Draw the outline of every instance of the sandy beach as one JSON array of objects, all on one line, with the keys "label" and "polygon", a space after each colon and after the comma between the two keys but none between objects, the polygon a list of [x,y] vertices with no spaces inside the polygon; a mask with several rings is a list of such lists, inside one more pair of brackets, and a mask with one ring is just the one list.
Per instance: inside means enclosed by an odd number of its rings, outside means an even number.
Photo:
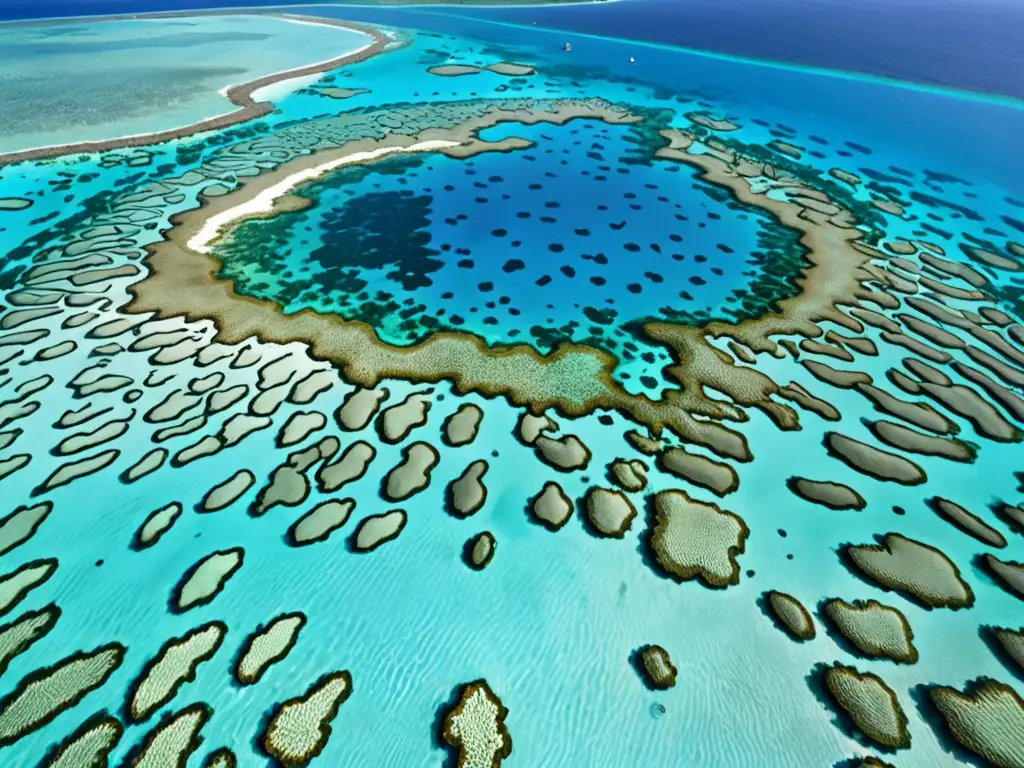
[{"label": "sandy beach", "polygon": [[360,151],[293,173],[281,181],[261,191],[254,197],[236,206],[220,212],[207,219],[201,228],[187,243],[188,248],[198,253],[209,254],[213,243],[220,237],[221,233],[233,224],[246,219],[270,214],[274,211],[278,200],[288,194],[299,185],[317,178],[339,167],[370,162],[392,154],[433,151],[458,146],[460,142],[448,140],[427,140],[408,146],[384,146],[372,150]]}]

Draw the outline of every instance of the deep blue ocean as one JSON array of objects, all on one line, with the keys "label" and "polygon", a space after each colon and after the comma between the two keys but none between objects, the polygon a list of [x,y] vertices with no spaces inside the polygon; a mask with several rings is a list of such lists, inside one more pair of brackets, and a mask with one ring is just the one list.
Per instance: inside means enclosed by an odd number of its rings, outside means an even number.
[{"label": "deep blue ocean", "polygon": [[[940,0],[855,0],[686,0],[623,0],[613,4],[494,8],[449,7],[430,10],[558,29],[683,46],[741,56],[788,62],[1024,98],[1024,41],[1024,3],[1008,0]],[[0,20],[97,14],[130,13],[223,7],[236,4],[215,0],[7,0],[0,4]],[[237,4],[251,7],[275,5],[271,0],[255,0]]]}]

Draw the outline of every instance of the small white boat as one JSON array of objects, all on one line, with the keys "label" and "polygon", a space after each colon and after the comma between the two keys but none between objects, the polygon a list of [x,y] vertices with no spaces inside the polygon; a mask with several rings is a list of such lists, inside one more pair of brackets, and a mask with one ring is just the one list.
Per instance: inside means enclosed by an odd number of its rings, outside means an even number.
[{"label": "small white boat", "polygon": [[635,64],[635,58],[631,56],[629,60],[630,65],[631,64]]},{"label": "small white boat", "polygon": [[572,51],[572,47],[570,43],[566,42],[563,46],[562,49],[563,51],[570,52]]}]

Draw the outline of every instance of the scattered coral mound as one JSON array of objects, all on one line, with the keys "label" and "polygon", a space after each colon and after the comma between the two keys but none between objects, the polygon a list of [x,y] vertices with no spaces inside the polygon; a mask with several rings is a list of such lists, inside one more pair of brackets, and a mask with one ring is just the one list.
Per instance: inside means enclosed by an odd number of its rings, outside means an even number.
[{"label": "scattered coral mound", "polygon": [[931,688],[929,694],[931,701],[941,714],[950,733],[957,742],[999,768],[1022,768],[1024,764],[1024,700],[1008,685],[989,679],[981,679],[968,685],[965,692],[943,686]]},{"label": "scattered coral mound", "polygon": [[883,746],[894,749],[909,748],[911,739],[907,727],[908,721],[896,695],[879,677],[870,673],[860,673],[857,669],[838,664],[824,668],[822,673],[825,685],[835,702],[865,736]]},{"label": "scattered coral mound", "polygon": [[498,697],[493,693],[485,680],[477,680],[463,686],[457,704],[445,717],[442,734],[443,740],[458,751],[458,768],[499,768],[504,759],[508,758],[512,750],[512,742],[504,722],[508,712]]},{"label": "scattered coral mound", "polygon": [[965,608],[974,604],[974,595],[969,585],[961,578],[959,569],[948,557],[937,549],[923,543],[895,533],[888,533],[883,537],[880,545],[847,546],[845,552],[854,566],[868,578],[884,587],[901,592],[928,607]]},{"label": "scattered coral mound", "polygon": [[906,618],[899,610],[873,600],[863,601],[859,600],[849,603],[839,599],[832,599],[825,604],[824,611],[841,635],[866,656],[887,658],[897,662],[912,664],[918,660],[918,653],[913,643],[913,632]]},{"label": "scattered coral mound", "polygon": [[707,586],[719,588],[738,583],[740,568],[735,556],[743,552],[749,530],[741,518],[712,504],[696,501],[682,491],[669,490],[657,493],[654,498],[656,516],[654,529],[650,539],[650,547],[656,561],[663,570],[681,580],[698,579]]},{"label": "scattered coral mound", "polygon": [[676,683],[677,669],[673,664],[667,651],[659,645],[647,645],[640,650],[640,658],[647,683],[652,689],[663,690],[673,687]]},{"label": "scattered coral mound", "polygon": [[302,695],[284,702],[276,707],[268,722],[261,740],[263,751],[286,766],[304,765],[321,753],[331,734],[331,722],[352,690],[351,676],[346,670],[325,675],[318,680]]},{"label": "scattered coral mound", "polygon": [[811,615],[799,600],[791,595],[773,590],[765,593],[765,601],[778,625],[792,637],[797,640],[802,641],[813,639],[816,635],[816,630]]}]

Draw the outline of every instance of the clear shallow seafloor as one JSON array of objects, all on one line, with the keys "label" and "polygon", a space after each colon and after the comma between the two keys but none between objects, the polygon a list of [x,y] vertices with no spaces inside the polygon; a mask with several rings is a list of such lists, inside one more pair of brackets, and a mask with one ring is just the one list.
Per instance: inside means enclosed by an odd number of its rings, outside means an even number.
[{"label": "clear shallow seafloor", "polygon": [[[908,717],[912,748],[884,758],[901,768],[972,761],[951,743],[917,687],[992,677],[1021,690],[1021,673],[997,658],[979,635],[979,626],[1019,626],[1022,604],[976,563],[978,552],[1024,560],[1024,539],[988,509],[996,501],[1020,504],[1021,443],[988,440],[962,416],[942,411],[980,451],[973,465],[914,455],[929,482],[915,487],[870,479],[825,454],[821,439],[832,429],[878,446],[861,420],[883,418],[859,392],[827,386],[791,357],[758,354],[755,367],[781,385],[794,381],[840,409],[840,423],[801,410],[801,430],[781,431],[755,407],[739,424],[754,460],[735,464],[740,487],[723,498],[659,469],[621,438],[637,425],[621,414],[599,411],[574,419],[552,412],[562,435],[576,435],[594,453],[586,470],[558,473],[515,437],[522,409],[450,387],[385,380],[387,408],[418,392],[432,400],[427,422],[398,444],[384,442],[372,424],[355,433],[341,430],[331,415],[353,388],[326,363],[310,360],[304,344],[246,344],[164,365],[133,344],[161,331],[200,350],[212,342],[213,324],[173,318],[103,340],[88,335],[115,316],[138,274],[111,281],[96,303],[0,331],[5,431],[21,429],[0,457],[32,456],[0,481],[1,513],[49,499],[54,509],[30,539],[0,557],[2,574],[38,558],[58,557],[58,571],[0,620],[55,602],[63,612],[54,630],[11,661],[0,682],[4,697],[30,672],[75,652],[116,640],[128,646],[125,661],[104,686],[50,723],[0,751],[10,766],[30,766],[95,711],[121,713],[128,687],[164,642],[215,618],[229,627],[221,648],[160,712],[206,701],[214,710],[191,766],[220,745],[231,746],[241,766],[266,765],[257,743],[264,714],[329,671],[350,670],[355,690],[332,721],[333,734],[314,766],[434,766],[445,760],[436,727],[458,686],[483,677],[506,706],[513,747],[507,766],[675,766],[756,768],[828,765],[879,751],[845,728],[807,679],[817,663],[839,661],[879,675],[896,692]],[[572,123],[498,126],[484,137],[520,136],[536,147],[460,160],[431,155],[333,174],[298,191],[315,203],[306,210],[244,225],[221,249],[239,290],[299,309],[342,312],[366,301],[338,294],[338,271],[361,259],[353,278],[417,305],[412,330],[399,328],[398,309],[380,320],[379,338],[400,345],[425,332],[417,319],[446,307],[489,344],[540,340],[531,327],[581,323],[564,334],[579,342],[589,334],[584,308],[617,307],[606,337],[628,344],[617,324],[671,310],[728,317],[729,297],[758,276],[748,261],[767,215],[730,206],[687,167],[645,156],[628,126]],[[421,30],[410,46],[301,85],[261,127],[269,138],[297,122],[364,108],[487,98],[602,98],[639,107],[669,109],[671,127],[687,128],[692,110],[727,115],[741,128],[721,136],[759,145],[778,139],[804,148],[799,165],[820,175],[837,166],[864,179],[848,200],[900,199],[904,217],[873,213],[884,243],[914,237],[940,243],[949,259],[969,262],[959,244],[1022,242],[1019,166],[1024,112],[1005,106],[728,62],[601,40],[578,42],[571,59],[558,50],[563,35],[446,18],[437,12],[340,10],[337,15]],[[198,137],[155,148],[149,164],[128,167],[109,156],[0,168],[0,197],[34,200],[26,210],[0,212],[3,288],[17,292],[47,248],[150,181],[174,179],[179,198],[145,203],[123,262],[140,266],[138,247],[156,242],[170,215],[195,207],[202,181],[179,178],[216,155],[218,142]],[[736,584],[720,590],[663,576],[648,551],[651,494],[672,488],[735,513],[749,526]],[[978,598],[970,610],[927,609],[855,575],[836,552],[891,530],[933,545],[956,563]],[[528,517],[528,500],[552,480],[576,501],[593,485],[610,487],[605,468],[616,457],[641,458],[649,468],[649,486],[631,497],[640,512],[623,539],[597,537],[579,505],[565,528],[551,533]],[[377,452],[366,475],[333,494],[318,493],[255,518],[246,510],[288,454],[328,436],[372,444]],[[911,666],[856,656],[816,615],[819,600],[878,599],[906,615],[921,659]],[[290,353],[288,396],[258,432],[215,454],[126,483],[122,473],[158,444],[173,455],[223,427],[270,386],[259,371]],[[253,686],[239,687],[230,676],[242,641],[260,624],[292,610],[308,616],[295,649]],[[119,457],[102,471],[34,497],[31,492],[67,459],[50,453],[59,440],[114,419],[131,421],[125,435],[73,458],[117,447]],[[245,563],[210,604],[176,615],[167,609],[176,582],[201,556],[230,547],[244,547]],[[413,441],[429,441],[441,455],[427,489],[398,504],[380,498],[381,480]],[[613,374],[629,390],[656,398],[679,385],[663,373],[670,351],[638,337]],[[351,519],[324,543],[290,547],[285,532],[306,510],[331,497],[357,501]],[[816,616],[817,638],[799,645],[778,629],[757,604],[769,588],[793,594]],[[219,371],[217,389],[248,387],[238,404],[213,414],[208,396],[184,397],[179,418],[146,424],[142,417],[173,393]],[[836,511],[799,499],[784,484],[791,474],[846,483],[866,499],[864,511]],[[869,374],[879,388],[917,403],[885,377],[908,353],[867,328],[880,353],[849,362],[810,352],[802,357]],[[994,551],[945,522],[924,503],[931,495],[954,499],[1004,534],[1009,546]],[[447,487],[471,461],[488,460],[487,503],[467,520],[448,513]],[[401,536],[370,553],[354,553],[348,540],[360,519],[400,506],[409,514]],[[648,691],[629,657],[649,642],[668,649],[680,680],[670,691]],[[425,70],[454,56],[457,63],[527,62],[539,73],[518,79],[490,73],[443,79]],[[454,449],[440,440],[445,418],[468,402],[485,413],[475,441]],[[234,504],[214,514],[196,512],[206,492],[244,467],[256,481]],[[996,306],[1020,319],[1018,272],[971,263],[985,275]],[[141,552],[129,547],[147,514],[173,501],[184,511],[157,544]],[[465,540],[485,529],[498,541],[494,562],[478,573],[463,562]],[[85,368],[125,378],[132,383],[80,398],[67,385]],[[325,426],[294,445],[280,447],[283,426],[297,412],[325,414]],[[319,369],[332,386],[306,403],[289,385]],[[55,429],[60,414],[87,406],[113,409],[78,428]],[[127,730],[110,762],[118,766],[160,714]],[[365,219],[400,212],[407,242],[386,242],[387,226]],[[155,443],[153,432],[206,413],[190,432]],[[65,339],[78,346],[63,357],[21,364]],[[37,288],[90,292],[88,287],[35,280]],[[321,91],[340,87],[370,91],[338,100]],[[37,328],[50,332],[39,339],[8,341]],[[293,297],[273,294],[287,284],[303,288]],[[774,242],[776,264],[792,241]],[[607,266],[583,257],[604,252]]]},{"label": "clear shallow seafloor", "polygon": [[105,139],[177,128],[237,109],[219,91],[262,76],[335,58],[368,44],[368,36],[348,30],[257,15],[231,15],[206,18],[140,19],[94,22],[86,20],[62,24],[0,27],[0,152],[10,152],[34,147]]}]

